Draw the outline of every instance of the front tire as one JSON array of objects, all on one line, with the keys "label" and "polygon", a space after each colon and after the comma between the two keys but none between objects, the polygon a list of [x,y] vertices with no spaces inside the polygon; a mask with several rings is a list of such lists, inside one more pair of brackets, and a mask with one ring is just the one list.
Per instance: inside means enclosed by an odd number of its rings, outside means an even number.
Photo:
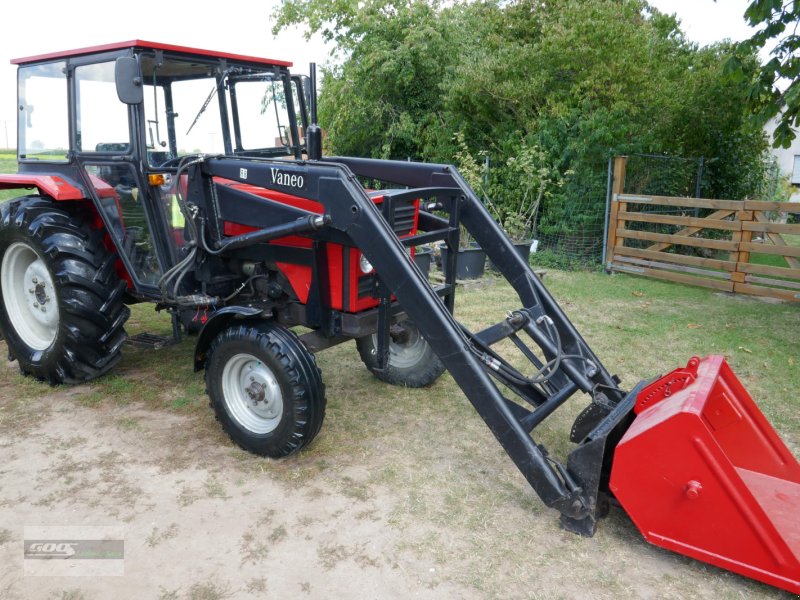
[{"label": "front tire", "polygon": [[234,442],[244,449],[259,455],[280,458],[295,453],[312,441],[319,431],[324,419],[326,400],[321,375],[314,358],[293,332],[273,322],[249,322],[227,328],[216,337],[209,351],[206,368],[207,391],[217,418]]},{"label": "front tire", "polygon": [[377,349],[378,344],[377,333],[356,339],[357,348],[363,363],[381,381],[395,385],[417,388],[429,386],[444,373],[444,366],[412,321],[406,319],[392,326],[388,363],[383,370],[379,368]]},{"label": "front tire", "polygon": [[31,195],[0,206],[0,326],[9,348],[9,356],[18,361],[21,372],[52,384],[85,382],[107,373],[121,358],[120,349],[126,338],[123,326],[131,311],[122,303],[126,286],[115,273],[116,255],[105,249],[102,230],[91,230],[84,220],[50,200]]}]

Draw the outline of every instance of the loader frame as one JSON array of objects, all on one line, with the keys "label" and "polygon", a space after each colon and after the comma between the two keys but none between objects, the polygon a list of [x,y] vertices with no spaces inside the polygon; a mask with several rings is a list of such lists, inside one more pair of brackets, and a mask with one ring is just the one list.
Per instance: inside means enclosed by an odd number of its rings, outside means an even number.
[{"label": "loader frame", "polygon": [[[590,536],[603,510],[610,458],[609,451],[627,428],[636,391],[628,394],[619,388],[618,379],[608,373],[542,283],[453,166],[344,157],[294,162],[223,157],[206,159],[190,168],[187,202],[201,213],[217,213],[218,219],[235,218],[247,226],[266,221],[270,211],[287,210],[267,199],[229,198],[215,210],[215,179],[261,182],[262,187],[322,203],[326,222],[318,232],[306,231],[315,240],[314,273],[309,304],[273,308],[276,318],[285,324],[313,327],[315,331],[300,337],[314,350],[377,331],[379,354],[388,347],[389,327],[400,311],[412,319],[531,486],[547,505],[560,511],[565,528]],[[442,240],[451,249],[457,249],[462,226],[472,235],[520,297],[521,307],[505,320],[474,334],[452,317],[456,285],[454,263],[443,285],[432,287],[409,256],[409,247]],[[331,309],[325,302],[325,241],[357,247],[379,271],[380,302],[378,308],[353,318]],[[572,440],[580,444],[565,466],[549,457],[546,449],[535,442],[530,433],[579,390],[591,396],[593,402],[573,429]],[[280,236],[286,231],[277,225],[232,238],[218,237],[217,244],[243,248],[243,255],[269,260],[271,249],[258,244]],[[492,345],[509,338],[538,371],[547,370],[550,376],[543,383],[528,383],[524,375],[491,349]],[[417,235],[399,239],[391,228],[395,206],[423,198]],[[205,353],[215,332],[236,313],[231,311],[212,319],[198,342],[195,366],[202,369]],[[358,181],[360,177],[400,186],[383,192],[383,202],[379,208]],[[283,216],[283,223],[301,223],[311,215],[300,210]],[[303,180],[302,190],[273,182],[276,168],[282,175],[280,181]],[[498,383],[524,401],[524,405],[505,397]],[[529,344],[531,340],[540,350],[546,361],[538,359]],[[454,261],[457,252],[448,252],[449,260]]]}]

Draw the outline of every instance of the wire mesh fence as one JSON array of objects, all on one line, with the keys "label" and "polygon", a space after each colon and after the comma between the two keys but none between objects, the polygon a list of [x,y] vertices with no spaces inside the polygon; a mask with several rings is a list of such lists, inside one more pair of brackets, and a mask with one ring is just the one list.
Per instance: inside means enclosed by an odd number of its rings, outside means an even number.
[{"label": "wire mesh fence", "polygon": [[[607,188],[607,164],[602,162],[582,171],[583,175],[557,173],[553,167],[538,161],[530,171],[508,169],[508,162],[494,166],[487,156],[483,166],[484,184],[482,191],[487,207],[514,241],[527,241],[531,247],[530,262],[535,266],[574,269],[597,268],[602,264]],[[531,186],[526,200],[519,190],[527,185]],[[533,180],[531,185],[525,180],[528,176]]]},{"label": "wire mesh fence", "polygon": [[[704,158],[696,159],[643,154],[627,156],[624,178],[624,194],[661,197],[700,197],[703,189]],[[651,203],[641,206],[633,204],[639,214],[688,217],[700,219],[717,217],[725,218],[734,212],[716,214],[710,209],[681,207],[668,204]],[[672,223],[654,221],[627,221],[624,226],[630,231],[666,235],[682,234],[688,236],[696,233],[695,229]],[[701,255],[712,258],[713,250],[688,246],[672,245],[668,251],[684,254]],[[633,249],[666,249],[667,244],[656,244],[646,239],[627,239],[626,244]],[[711,235],[724,235],[723,231],[715,232],[707,231]]]},{"label": "wire mesh fence", "polygon": [[[534,234],[536,250],[532,255],[531,262],[538,265],[571,269],[597,267],[602,261],[605,206],[605,194],[603,190],[598,190],[594,194],[573,199],[562,209],[557,211],[545,204],[541,220],[543,224]],[[549,222],[554,225],[548,227]]]},{"label": "wire mesh fence", "polygon": [[[571,269],[600,268],[603,261],[613,160],[609,159],[607,163],[598,163],[567,179],[557,192],[543,198],[531,227],[526,233],[531,242],[531,263],[537,266]],[[655,195],[697,197],[702,191],[705,162],[703,158],[681,158],[642,154],[629,156],[626,192]],[[487,186],[495,189],[492,198],[485,200],[490,207],[507,205],[506,192],[503,185]],[[487,158],[483,166],[485,182],[491,181],[493,177],[491,161]],[[671,231],[665,227],[664,233]]]},{"label": "wire mesh fence", "polygon": [[[491,156],[481,152],[483,159],[476,165],[473,185],[490,211],[502,225],[508,226],[508,206],[513,205],[519,213],[523,213],[526,226],[522,232],[506,227],[513,240],[530,242],[531,250],[532,265],[570,269],[602,268],[611,188],[613,159],[595,164],[568,178],[555,191],[534,200],[535,192],[527,203],[519,204],[519,181],[506,182],[507,164],[494,164]],[[698,198],[709,192],[708,163],[703,157],[692,158],[647,154],[633,154],[628,157],[624,192],[628,194]],[[722,218],[709,209],[654,205],[645,209],[663,215]],[[674,234],[686,229],[673,224],[631,222],[629,229],[664,234]],[[779,184],[779,174],[766,180],[758,199],[768,199]],[[385,182],[363,181],[367,188],[376,189],[386,187]],[[632,241],[644,248],[649,243]],[[696,253],[697,249],[677,248]],[[724,236],[724,231],[710,234]]]},{"label": "wire mesh fence", "polygon": [[702,189],[705,162],[704,158],[687,158],[645,154],[635,154],[628,156],[625,179],[625,193],[636,194],[681,197],[700,197]]},{"label": "wire mesh fence", "polygon": [[[596,164],[593,169],[584,169],[582,177],[573,179],[555,201],[543,202],[537,228],[533,233],[537,252],[532,254],[531,262],[538,265],[568,268],[598,268],[603,264],[607,222],[611,191],[613,158],[605,165]],[[714,161],[701,157],[690,158],[648,154],[633,154],[627,157],[624,193],[656,196],[697,198],[714,198],[715,187],[710,166]],[[773,201],[781,198],[783,178],[774,160],[766,157],[762,176],[748,198],[755,200]],[[711,208],[689,208],[670,205],[650,205],[643,210],[664,215],[675,215],[700,219],[732,219],[731,215]],[[627,225],[630,229],[668,235],[681,234],[690,236],[696,233],[693,229],[672,223],[632,222]],[[675,251],[693,252],[706,257],[716,256],[722,252],[705,249],[676,247]],[[724,230],[712,230],[703,234],[712,238],[727,239],[728,235]],[[632,243],[645,247],[653,245],[645,241]],[[786,219],[786,215],[774,215],[774,220]],[[789,222],[796,217],[789,213]],[[744,198],[727,198],[734,201]],[[601,176],[605,169],[606,177]]]}]

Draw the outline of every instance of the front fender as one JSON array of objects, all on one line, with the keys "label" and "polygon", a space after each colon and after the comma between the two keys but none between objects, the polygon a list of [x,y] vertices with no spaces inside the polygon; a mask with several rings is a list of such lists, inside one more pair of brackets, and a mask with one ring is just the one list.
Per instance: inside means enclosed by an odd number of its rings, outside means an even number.
[{"label": "front fender", "polygon": [[254,318],[263,315],[264,311],[258,308],[241,306],[229,306],[215,312],[201,330],[196,344],[194,358],[194,371],[197,372],[205,368],[206,354],[215,337],[234,319],[239,319]]}]

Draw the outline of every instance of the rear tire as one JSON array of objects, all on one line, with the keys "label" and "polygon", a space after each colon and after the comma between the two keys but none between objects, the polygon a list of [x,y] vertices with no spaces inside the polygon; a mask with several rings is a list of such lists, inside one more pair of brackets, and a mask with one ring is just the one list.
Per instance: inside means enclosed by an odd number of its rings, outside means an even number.
[{"label": "rear tire", "polygon": [[380,380],[395,385],[416,388],[428,386],[441,376],[445,369],[438,357],[412,321],[405,319],[392,327],[398,333],[393,335],[389,345],[389,362],[383,370],[379,369],[377,349],[377,333],[356,339],[357,350],[365,366]]},{"label": "rear tire", "polygon": [[18,361],[21,372],[52,384],[85,382],[107,373],[121,358],[120,349],[126,338],[123,326],[131,311],[123,303],[126,284],[117,277],[115,269],[117,256],[105,249],[103,230],[91,230],[84,220],[52,201],[31,195],[0,206],[0,327],[8,345],[10,357]]},{"label": "rear tire", "polygon": [[312,441],[320,430],[324,418],[326,403],[324,386],[315,359],[293,332],[273,322],[249,322],[229,327],[217,336],[210,348],[206,366],[207,392],[217,418],[234,442],[244,449],[259,455],[280,458],[295,453]]}]

